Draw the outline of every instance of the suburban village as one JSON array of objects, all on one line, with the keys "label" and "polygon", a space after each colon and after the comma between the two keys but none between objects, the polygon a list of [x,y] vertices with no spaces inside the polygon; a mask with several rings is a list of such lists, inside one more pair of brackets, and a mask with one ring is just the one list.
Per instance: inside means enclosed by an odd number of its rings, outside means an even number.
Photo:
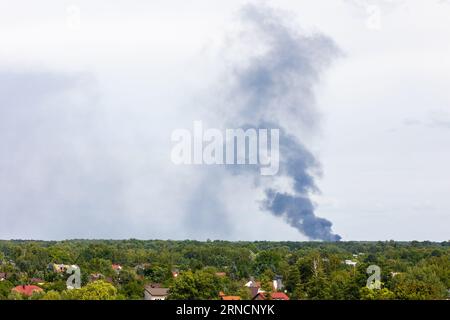
[{"label": "suburban village", "polygon": [[448,243],[415,242],[409,243],[388,242],[344,243],[296,242],[274,243],[268,242],[178,241],[100,240],[96,241],[74,240],[59,242],[14,241],[0,241],[0,299],[11,300],[165,300],[277,300],[326,299],[447,299],[449,294]]},{"label": "suburban village", "polygon": [[[271,290],[267,291],[263,290],[260,281],[255,281],[253,278],[243,285],[248,294],[249,300],[289,300],[288,295],[283,290],[282,276],[276,276],[271,283]],[[22,298],[30,298],[34,295],[39,296],[45,292],[46,282],[44,279],[33,277],[25,284],[15,286],[11,290],[12,296],[22,296]],[[165,287],[160,283],[149,283],[144,286],[143,297],[144,300],[166,300],[169,296],[170,288]],[[64,276],[68,270],[76,270],[80,268],[75,265],[69,265],[53,263],[48,265],[48,270],[60,275]],[[89,275],[89,283],[93,283],[97,281],[103,281],[114,285],[114,281],[113,277],[107,277],[100,273],[94,273]],[[217,298],[221,300],[240,300],[243,298],[238,295],[228,295],[222,291],[218,291]],[[111,268],[117,276],[118,281],[120,281],[120,274],[123,267],[119,264],[112,264]],[[0,281],[6,281],[15,276],[15,273],[0,272]],[[227,277],[227,272],[215,272],[214,275],[219,278],[223,278]],[[171,273],[175,280],[180,274],[180,270],[173,270]],[[67,290],[78,289],[67,281]],[[141,265],[135,269],[143,269],[146,267]],[[14,264],[11,260],[9,263]]]}]

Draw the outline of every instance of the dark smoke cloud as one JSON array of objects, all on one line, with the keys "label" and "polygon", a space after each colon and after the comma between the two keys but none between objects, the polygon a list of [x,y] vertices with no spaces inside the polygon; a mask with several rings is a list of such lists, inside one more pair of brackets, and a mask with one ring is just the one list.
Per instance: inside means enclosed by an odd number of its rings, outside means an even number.
[{"label": "dark smoke cloud", "polygon": [[331,39],[321,34],[304,35],[289,25],[289,19],[282,13],[264,6],[248,5],[242,11],[242,20],[248,29],[242,33],[242,38],[238,39],[240,43],[250,40],[251,45],[261,45],[260,52],[249,58],[247,63],[232,65],[231,85],[227,95],[233,108],[230,112],[229,122],[235,124],[250,124],[257,128],[280,128],[280,174],[292,178],[294,192],[290,194],[272,189],[265,190],[266,197],[262,208],[280,217],[310,239],[318,239],[328,241],[338,241],[340,236],[332,233],[330,221],[316,216],[314,205],[309,196],[313,192],[319,192],[314,180],[315,175],[320,173],[320,164],[311,152],[299,141],[294,132],[290,135],[288,130],[306,129],[311,132],[318,126],[318,113],[316,109],[314,94],[314,86],[320,79],[321,73],[340,52]]},{"label": "dark smoke cloud", "polygon": [[307,196],[297,195],[290,195],[286,193],[280,193],[270,189],[266,191],[267,199],[265,206],[265,208],[271,211],[274,215],[284,217],[287,222],[309,238],[312,239],[318,239],[326,241],[337,241],[341,239],[339,235],[332,234],[331,229],[332,223],[324,218],[316,217],[314,214],[314,207],[311,201]]}]

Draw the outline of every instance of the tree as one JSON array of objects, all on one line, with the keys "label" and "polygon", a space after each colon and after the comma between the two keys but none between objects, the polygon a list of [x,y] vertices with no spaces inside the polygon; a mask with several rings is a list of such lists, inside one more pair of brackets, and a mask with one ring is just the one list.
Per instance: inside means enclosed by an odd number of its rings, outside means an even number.
[{"label": "tree", "polygon": [[190,270],[179,275],[175,281],[172,288],[170,290],[169,299],[178,300],[191,300],[198,299],[199,295],[198,290],[196,286],[196,281],[194,275]]},{"label": "tree", "polygon": [[210,271],[199,270],[194,273],[191,270],[180,274],[174,282],[173,286],[170,291],[169,299],[184,300],[204,300],[218,298],[218,288],[220,288],[220,279]]},{"label": "tree", "polygon": [[393,281],[395,294],[398,299],[422,300],[437,299],[443,299],[447,298],[447,288],[440,280],[437,274],[431,271],[426,267],[415,267],[409,269],[406,273],[396,276]]},{"label": "tree", "polygon": [[330,276],[330,294],[333,299],[342,300],[350,300],[359,299],[359,287],[354,276],[348,271],[346,270],[334,271]]},{"label": "tree", "polygon": [[24,296],[23,295],[16,291],[11,291],[9,295],[8,296],[8,300],[24,300]]},{"label": "tree", "polygon": [[10,281],[4,280],[5,281],[0,281],[0,300],[4,300],[7,299],[11,292],[11,290],[14,286]]},{"label": "tree", "polygon": [[252,298],[249,288],[245,287],[241,287],[237,292],[237,295],[241,297],[242,300],[251,300]]},{"label": "tree", "polygon": [[271,269],[266,269],[262,275],[261,276],[261,289],[267,292],[271,292],[273,288],[273,284],[272,282],[274,278],[275,274]]},{"label": "tree", "polygon": [[154,264],[149,267],[146,267],[143,271],[144,276],[150,280],[150,281],[158,283],[161,283],[172,277],[172,274],[170,269],[166,266],[162,266],[158,264]]},{"label": "tree", "polygon": [[57,291],[52,290],[47,292],[41,297],[41,300],[60,300],[62,299],[61,294]]},{"label": "tree", "polygon": [[388,300],[395,299],[395,295],[393,292],[386,288],[378,289],[370,289],[366,287],[364,287],[360,289],[360,296],[362,300]]},{"label": "tree", "polygon": [[320,272],[316,275],[312,276],[306,286],[306,291],[308,299],[331,299],[332,297],[330,285],[330,281],[323,272]]},{"label": "tree", "polygon": [[66,281],[61,279],[62,280],[57,280],[53,282],[47,283],[44,285],[44,289],[47,291],[56,291],[60,292],[64,291],[67,287]]},{"label": "tree", "polygon": [[293,293],[297,287],[301,284],[301,280],[299,268],[295,265],[294,265],[290,267],[288,272],[288,276],[285,282],[286,290],[291,293]]},{"label": "tree", "polygon": [[63,298],[70,300],[115,300],[117,297],[117,289],[111,284],[107,282],[102,280],[98,280],[88,284],[84,287],[77,289],[68,290],[64,291]]},{"label": "tree", "polygon": [[127,299],[136,300],[142,299],[144,288],[143,284],[136,280],[131,280],[121,286],[118,292],[119,294],[124,296],[126,300]]}]

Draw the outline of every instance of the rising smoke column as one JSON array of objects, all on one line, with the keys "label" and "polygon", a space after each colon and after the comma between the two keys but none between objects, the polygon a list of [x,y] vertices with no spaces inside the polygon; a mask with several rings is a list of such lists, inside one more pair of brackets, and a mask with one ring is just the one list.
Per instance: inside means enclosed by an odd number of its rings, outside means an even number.
[{"label": "rising smoke column", "polygon": [[263,203],[262,208],[280,217],[310,239],[337,241],[342,237],[331,232],[332,222],[316,216],[314,205],[309,196],[311,192],[317,192],[313,173],[320,171],[320,164],[310,151],[299,141],[295,134],[300,130],[313,131],[317,127],[318,113],[316,109],[313,89],[322,72],[340,52],[331,39],[321,34],[304,35],[298,32],[297,28],[291,26],[285,14],[264,6],[248,5],[242,9],[241,16],[244,29],[236,41],[239,50],[249,55],[245,57],[239,57],[241,62],[231,63],[227,99],[232,107],[227,112],[229,124],[251,125],[257,128],[267,128],[269,123],[271,128],[281,128],[280,143],[280,174],[291,178],[293,183],[293,193],[288,193],[274,189],[265,190],[266,198]]}]

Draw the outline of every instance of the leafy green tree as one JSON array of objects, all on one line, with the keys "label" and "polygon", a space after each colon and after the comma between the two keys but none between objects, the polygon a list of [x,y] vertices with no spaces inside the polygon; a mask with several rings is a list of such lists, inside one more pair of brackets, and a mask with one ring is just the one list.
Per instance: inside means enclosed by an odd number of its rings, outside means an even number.
[{"label": "leafy green tree", "polygon": [[286,289],[288,292],[293,293],[297,287],[297,286],[301,284],[301,278],[299,269],[297,265],[292,265],[289,269],[287,278],[285,282]]},{"label": "leafy green tree", "polygon": [[41,297],[41,300],[60,300],[62,299],[61,295],[58,291],[52,290],[47,292]]},{"label": "leafy green tree", "polygon": [[171,269],[166,266],[157,264],[155,264],[145,268],[143,272],[145,277],[148,278],[151,282],[162,283],[168,279],[172,277]]},{"label": "leafy green tree", "polygon": [[273,289],[273,281],[275,274],[271,269],[266,269],[261,276],[261,289],[267,292],[271,292]]},{"label": "leafy green tree", "polygon": [[10,300],[24,300],[24,296],[18,292],[16,291],[11,291],[9,294],[7,299]]},{"label": "leafy green tree", "polygon": [[191,270],[180,274],[174,282],[173,286],[170,290],[169,299],[184,300],[195,300],[218,299],[218,288],[220,288],[220,279],[211,272],[209,271],[200,270],[193,273]]},{"label": "leafy green tree", "polygon": [[366,287],[364,287],[360,289],[360,298],[363,300],[390,300],[395,299],[395,293],[386,288],[378,289],[370,289]]},{"label": "leafy green tree", "polygon": [[136,280],[131,280],[125,284],[121,285],[118,292],[121,295],[125,297],[125,299],[138,300],[142,299],[143,294],[144,290],[144,285],[140,282]]},{"label": "leafy green tree", "polygon": [[112,284],[102,280],[98,280],[91,283],[79,289],[66,290],[63,295],[63,299],[74,300],[116,300],[117,296],[117,290]]},{"label": "leafy green tree", "polygon": [[94,258],[90,261],[90,265],[89,267],[92,271],[101,273],[105,275],[110,275],[112,276],[114,271],[112,269],[112,262],[109,260],[102,258]]},{"label": "leafy green tree", "polygon": [[242,300],[251,300],[252,298],[251,293],[250,295],[250,290],[246,287],[241,287],[236,293],[237,295],[241,297]]},{"label": "leafy green tree", "polygon": [[447,289],[436,273],[432,272],[427,268],[414,267],[407,271],[409,272],[398,275],[394,279],[394,291],[398,299],[420,300],[441,299],[447,298]]},{"label": "leafy green tree", "polygon": [[198,289],[196,285],[196,280],[193,271],[187,271],[178,276],[173,285],[173,286],[170,290],[169,299],[178,300],[194,300],[199,298],[200,294]]},{"label": "leafy green tree", "polygon": [[359,299],[359,287],[355,280],[354,275],[350,272],[346,270],[334,271],[330,276],[330,294],[332,299],[343,300],[350,300]]},{"label": "leafy green tree", "polygon": [[318,272],[317,274],[311,277],[306,286],[306,292],[308,299],[318,300],[317,299],[323,300],[326,299],[331,299],[332,297],[330,282],[326,275],[322,272]]},{"label": "leafy green tree", "polygon": [[67,287],[66,280],[62,279],[59,279],[53,282],[46,283],[43,287],[46,291],[57,291],[61,292],[64,291]]},{"label": "leafy green tree", "polygon": [[11,292],[11,289],[15,286],[10,281],[4,280],[5,281],[0,281],[0,300],[4,300],[7,299]]}]

